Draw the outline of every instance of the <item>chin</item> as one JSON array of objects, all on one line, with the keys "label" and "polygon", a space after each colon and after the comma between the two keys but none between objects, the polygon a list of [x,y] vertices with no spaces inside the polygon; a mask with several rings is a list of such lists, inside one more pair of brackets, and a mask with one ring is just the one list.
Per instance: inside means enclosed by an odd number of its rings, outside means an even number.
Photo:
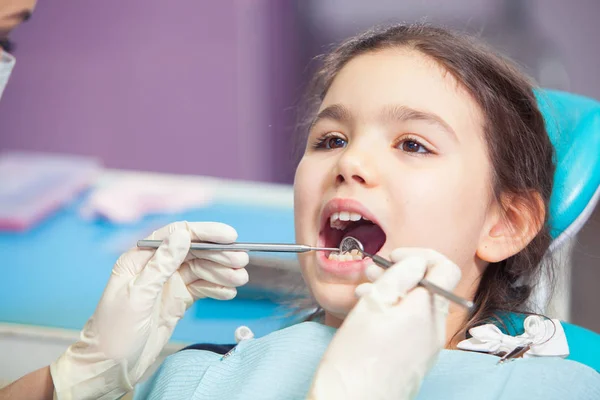
[{"label": "chin", "polygon": [[358,300],[355,295],[356,284],[345,284],[325,282],[314,282],[312,285],[313,294],[319,305],[329,314],[341,320],[343,320],[356,304]]},{"label": "chin", "polygon": [[[299,257],[303,278],[310,290],[311,295],[321,308],[325,311],[327,315],[325,323],[329,325],[337,328],[356,304],[358,300],[355,295],[356,287],[367,279],[348,279],[348,276],[339,276],[326,273],[322,270],[318,263],[314,254],[304,254]],[[334,321],[329,321],[332,316]]]}]

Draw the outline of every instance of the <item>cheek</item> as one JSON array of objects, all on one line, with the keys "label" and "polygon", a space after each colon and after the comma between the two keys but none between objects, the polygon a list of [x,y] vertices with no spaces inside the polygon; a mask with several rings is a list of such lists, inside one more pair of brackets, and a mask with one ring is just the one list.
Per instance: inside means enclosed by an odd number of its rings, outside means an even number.
[{"label": "cheek", "polygon": [[459,264],[468,261],[475,253],[484,224],[490,198],[489,193],[489,178],[485,165],[478,168],[459,162],[453,163],[440,163],[439,168],[412,172],[396,178],[392,186],[391,195],[397,212],[394,217],[395,225],[399,227],[396,239],[392,245],[399,246],[430,247],[444,254]]},{"label": "cheek", "polygon": [[299,164],[295,174],[294,187],[294,208],[295,230],[297,242],[304,240],[313,222],[314,217],[319,200],[318,181],[318,175],[315,175],[313,164],[304,157]]}]

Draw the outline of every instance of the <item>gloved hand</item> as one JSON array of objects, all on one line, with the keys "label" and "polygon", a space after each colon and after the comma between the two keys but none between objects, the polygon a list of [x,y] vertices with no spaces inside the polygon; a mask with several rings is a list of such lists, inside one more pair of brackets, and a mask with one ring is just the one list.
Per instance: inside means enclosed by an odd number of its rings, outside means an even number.
[{"label": "gloved hand", "polygon": [[424,276],[431,282],[451,292],[461,278],[460,269],[445,257],[433,250],[400,248],[391,253],[391,260],[396,263],[386,271],[374,265],[368,267],[367,276],[371,282],[357,286],[356,293],[360,299],[344,321],[332,340],[316,372],[308,398],[313,400],[362,399],[385,399],[404,400],[414,398],[418,392],[422,379],[434,362],[439,351],[445,344],[445,327],[449,301],[438,295],[432,295],[425,288],[415,286]]},{"label": "gloved hand", "polygon": [[230,299],[236,296],[236,287],[248,282],[248,274],[244,268],[249,261],[248,254],[243,252],[203,251],[189,253],[191,240],[209,241],[219,243],[230,243],[236,241],[237,233],[233,228],[225,224],[205,222],[196,223],[178,222],[162,228],[151,235],[148,239],[165,239],[157,250],[135,248],[122,255],[115,264],[111,276],[94,314],[86,323],[80,335],[80,340],[69,347],[65,353],[51,365],[51,373],[55,388],[55,396],[59,399],[115,399],[130,391],[157,357],[171,336],[176,324],[196,299],[203,297]]}]

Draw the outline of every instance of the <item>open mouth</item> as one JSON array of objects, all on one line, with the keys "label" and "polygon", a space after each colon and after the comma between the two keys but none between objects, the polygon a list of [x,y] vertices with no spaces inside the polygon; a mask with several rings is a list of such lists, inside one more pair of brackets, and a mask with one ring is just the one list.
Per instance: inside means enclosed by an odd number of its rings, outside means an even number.
[{"label": "open mouth", "polygon": [[[386,234],[378,224],[365,217],[360,213],[356,211],[339,211],[333,213],[325,220],[320,233],[320,237],[321,241],[325,247],[335,247],[339,248],[341,242],[346,236],[351,236],[359,240],[363,245],[365,253],[376,254],[384,245],[386,241]],[[325,256],[330,260],[339,261],[358,261],[364,258],[362,254],[357,249],[347,253],[325,252]]]}]

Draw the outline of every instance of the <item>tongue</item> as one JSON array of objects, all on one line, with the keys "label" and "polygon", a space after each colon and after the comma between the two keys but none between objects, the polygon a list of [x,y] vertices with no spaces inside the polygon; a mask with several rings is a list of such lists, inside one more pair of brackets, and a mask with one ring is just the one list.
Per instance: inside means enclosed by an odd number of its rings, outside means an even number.
[{"label": "tongue", "polygon": [[382,248],[387,237],[380,227],[374,224],[364,224],[353,227],[344,232],[344,235],[342,239],[348,236],[351,236],[359,240],[363,245],[365,252],[372,254],[374,254]]}]

